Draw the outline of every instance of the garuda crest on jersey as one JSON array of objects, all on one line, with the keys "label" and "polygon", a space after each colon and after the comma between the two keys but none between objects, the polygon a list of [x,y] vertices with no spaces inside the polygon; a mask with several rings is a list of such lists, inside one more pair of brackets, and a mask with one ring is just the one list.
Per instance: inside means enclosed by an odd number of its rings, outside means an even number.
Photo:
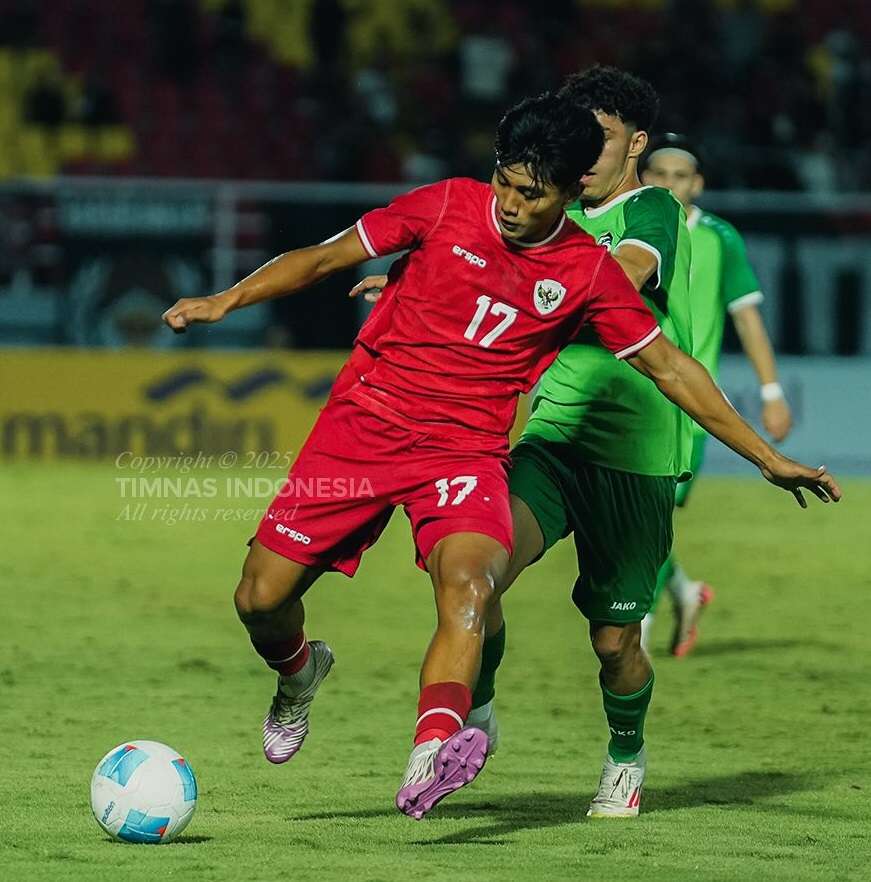
[{"label": "garuda crest on jersey", "polygon": [[564,298],[566,291],[565,287],[555,280],[549,279],[545,279],[536,281],[533,297],[535,307],[538,312],[543,315],[550,313],[558,307]]}]

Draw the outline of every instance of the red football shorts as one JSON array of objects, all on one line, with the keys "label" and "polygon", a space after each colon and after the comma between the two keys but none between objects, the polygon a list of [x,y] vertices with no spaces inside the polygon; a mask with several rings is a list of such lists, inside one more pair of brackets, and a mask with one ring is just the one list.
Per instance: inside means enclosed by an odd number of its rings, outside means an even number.
[{"label": "red football shorts", "polygon": [[308,439],[289,472],[288,478],[261,521],[255,538],[267,548],[303,565],[340,571],[351,577],[358,568],[363,552],[377,540],[397,505],[403,505],[411,524],[419,566],[425,570],[424,562],[440,539],[458,532],[477,532],[493,537],[511,553],[513,538],[507,478],[508,458],[498,453],[451,450],[424,431],[416,431],[394,424],[350,400],[332,398],[322,411]]}]

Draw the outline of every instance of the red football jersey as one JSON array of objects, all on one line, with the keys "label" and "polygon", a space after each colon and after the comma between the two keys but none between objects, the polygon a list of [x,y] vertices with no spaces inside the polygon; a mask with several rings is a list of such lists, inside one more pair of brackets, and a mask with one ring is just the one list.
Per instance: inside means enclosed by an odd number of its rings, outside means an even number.
[{"label": "red football jersey", "polygon": [[419,429],[424,427],[441,437],[488,439],[495,446],[504,446],[515,415],[518,393],[528,390],[585,322],[593,327],[604,346],[621,359],[636,353],[659,334],[658,324],[618,264],[588,235],[563,215],[555,231],[538,243],[510,243],[501,235],[496,219],[496,199],[489,184],[457,177],[426,186],[399,197],[388,206],[366,213],[355,226],[365,248],[372,258],[410,249],[392,269],[381,300],[357,337],[372,357],[360,358],[359,380],[346,393],[362,404],[399,423]]}]

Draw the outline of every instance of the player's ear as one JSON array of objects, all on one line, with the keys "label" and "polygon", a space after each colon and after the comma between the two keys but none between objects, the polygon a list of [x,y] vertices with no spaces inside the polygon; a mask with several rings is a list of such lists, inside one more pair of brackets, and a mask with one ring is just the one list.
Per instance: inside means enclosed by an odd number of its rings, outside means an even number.
[{"label": "player's ear", "polygon": [[693,177],[691,192],[690,193],[691,199],[695,200],[700,196],[704,188],[705,183],[703,175],[700,173],[696,173]]},{"label": "player's ear", "polygon": [[639,158],[647,148],[649,141],[648,133],[642,130],[638,130],[631,136],[629,147],[629,156],[632,158]]}]

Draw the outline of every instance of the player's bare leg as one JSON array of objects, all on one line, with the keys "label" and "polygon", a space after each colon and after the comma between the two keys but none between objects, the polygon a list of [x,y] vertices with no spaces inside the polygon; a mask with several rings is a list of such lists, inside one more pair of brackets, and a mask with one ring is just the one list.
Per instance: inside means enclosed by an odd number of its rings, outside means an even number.
[{"label": "player's bare leg", "polygon": [[255,540],[244,563],[242,575],[234,596],[237,613],[248,631],[254,648],[270,668],[278,672],[278,686],[270,709],[263,723],[263,748],[267,759],[274,763],[286,762],[299,750],[308,732],[309,707],[317,689],[333,664],[333,656],[328,646],[320,641],[306,641],[303,629],[305,615],[302,596],[323,571],[290,560],[270,550]]},{"label": "player's bare leg", "polygon": [[493,538],[479,533],[458,533],[446,537],[438,543],[426,561],[433,582],[437,612],[437,627],[423,662],[420,678],[421,689],[415,738],[404,781],[396,797],[397,808],[419,820],[444,797],[473,780],[484,766],[488,750],[488,738],[484,732],[474,727],[463,728],[471,706],[472,689],[478,677],[486,618],[495,597],[497,584],[504,578],[509,558],[507,550]]},{"label": "player's bare leg", "polygon": [[590,630],[591,643],[601,664],[600,677],[604,705],[611,736],[598,790],[588,810],[588,817],[635,817],[638,813],[646,764],[643,742],[643,725],[653,686],[653,671],[648,657],[641,645],[641,623],[621,625],[591,623]]},{"label": "player's bare leg", "polygon": [[496,751],[499,741],[499,728],[495,710],[495,676],[504,654],[505,640],[505,626],[501,597],[515,581],[522,571],[540,556],[544,548],[544,538],[538,523],[530,508],[521,498],[511,495],[511,508],[514,536],[514,547],[504,578],[497,585],[497,595],[487,614],[480,673],[473,693],[472,708],[466,724],[482,729],[488,736],[490,744],[489,752],[490,756]]}]

